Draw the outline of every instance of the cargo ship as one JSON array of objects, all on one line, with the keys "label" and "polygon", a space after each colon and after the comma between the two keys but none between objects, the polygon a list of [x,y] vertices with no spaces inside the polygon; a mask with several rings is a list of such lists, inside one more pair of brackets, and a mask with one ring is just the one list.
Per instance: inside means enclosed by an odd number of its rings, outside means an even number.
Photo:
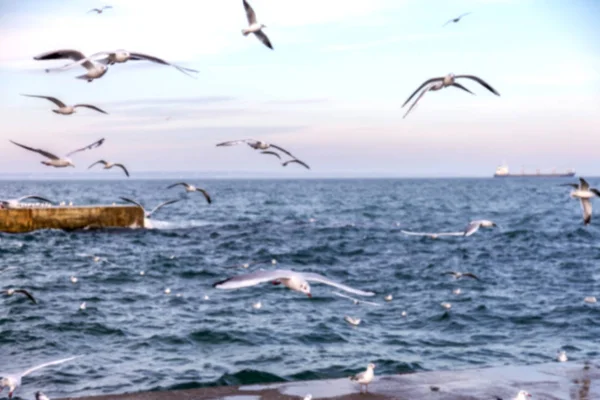
[{"label": "cargo ship", "polygon": [[570,169],[565,172],[558,172],[554,170],[550,173],[542,173],[539,169],[534,173],[526,173],[523,168],[520,173],[510,173],[507,165],[502,165],[497,167],[494,176],[496,178],[506,178],[521,177],[525,178],[532,177],[558,178],[571,177],[575,176],[575,170]]}]

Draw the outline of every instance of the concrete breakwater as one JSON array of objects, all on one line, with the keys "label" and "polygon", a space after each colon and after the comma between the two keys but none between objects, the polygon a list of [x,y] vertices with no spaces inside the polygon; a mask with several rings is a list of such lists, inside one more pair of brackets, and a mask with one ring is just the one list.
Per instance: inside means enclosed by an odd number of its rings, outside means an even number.
[{"label": "concrete breakwater", "polygon": [[532,395],[531,400],[600,400],[600,366],[598,362],[572,362],[560,363],[556,362],[546,364],[527,366],[511,366],[451,371],[427,372],[377,377],[369,387],[369,394],[359,394],[359,385],[347,379],[337,379],[317,381],[305,381],[249,386],[204,388],[187,390],[147,392],[79,398],[89,400],[216,400],[299,400],[311,393],[313,399],[359,400],[372,399],[411,400],[513,400],[520,390],[525,390]]},{"label": "concrete breakwater", "polygon": [[41,229],[56,229],[69,230],[117,227],[125,228],[130,227],[144,227],[144,212],[140,207],[117,205],[112,206],[66,206],[52,207],[0,209],[0,232],[15,233],[23,233]]}]

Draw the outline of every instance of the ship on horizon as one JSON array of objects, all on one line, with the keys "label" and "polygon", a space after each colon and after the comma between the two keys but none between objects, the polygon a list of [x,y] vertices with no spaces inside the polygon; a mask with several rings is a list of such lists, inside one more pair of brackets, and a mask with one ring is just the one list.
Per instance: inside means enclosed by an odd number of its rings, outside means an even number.
[{"label": "ship on horizon", "polygon": [[509,167],[505,164],[496,168],[496,172],[493,174],[494,178],[501,178],[524,177],[524,178],[531,177],[559,178],[567,177],[571,177],[575,176],[575,171],[572,169],[570,169],[565,172],[558,172],[554,170],[550,173],[541,173],[538,168],[535,173],[526,173],[523,168],[520,173],[515,174],[509,172]]}]

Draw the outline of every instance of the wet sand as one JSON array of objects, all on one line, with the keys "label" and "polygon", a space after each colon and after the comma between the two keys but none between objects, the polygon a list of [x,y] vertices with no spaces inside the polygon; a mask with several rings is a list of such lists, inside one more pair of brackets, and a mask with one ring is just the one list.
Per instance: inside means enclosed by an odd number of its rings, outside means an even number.
[{"label": "wet sand", "polygon": [[452,371],[427,372],[377,377],[369,387],[369,394],[360,394],[359,385],[346,379],[295,382],[261,385],[220,387],[158,392],[147,392],[78,398],[81,400],[258,400],[275,400],[302,399],[308,394],[312,394],[314,399],[361,400],[370,399],[413,400],[512,400],[520,390],[525,390],[532,394],[532,400],[596,400],[600,399],[600,362],[571,362],[561,363],[555,362],[546,364],[527,366],[513,366]]}]

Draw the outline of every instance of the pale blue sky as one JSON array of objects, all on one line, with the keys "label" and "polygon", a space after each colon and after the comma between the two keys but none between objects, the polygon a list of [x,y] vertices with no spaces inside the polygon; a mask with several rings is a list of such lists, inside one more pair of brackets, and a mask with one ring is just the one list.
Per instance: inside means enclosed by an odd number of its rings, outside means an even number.
[{"label": "pale blue sky", "polygon": [[[245,175],[286,177],[361,176],[489,176],[503,159],[513,168],[576,169],[581,175],[599,175],[600,121],[600,3],[596,0],[303,0],[256,0],[250,1],[276,49],[272,52],[254,38],[240,35],[246,22],[241,0],[156,1],[118,0],[107,2],[115,8],[100,15],[85,12],[104,3],[95,1],[0,0],[0,119],[0,172],[32,172],[42,177],[52,171],[40,164],[41,158],[9,144],[10,139],[61,154],[105,136],[105,146],[73,158],[79,173],[99,157],[125,163],[135,177],[136,171],[243,171]],[[44,68],[65,63],[32,61],[39,53],[60,48],[74,48],[87,54],[121,48],[150,54],[201,71],[194,80],[171,68],[139,62],[112,66],[104,77],[91,83],[74,79],[83,69],[46,75]],[[401,104],[425,79],[450,73],[475,73],[502,93],[498,98],[470,80],[463,83],[477,94],[474,97],[453,88],[428,94],[406,120]],[[253,152],[249,147],[215,148],[219,141],[249,137],[266,140],[288,149],[312,166],[312,172],[296,166],[280,167],[275,159]],[[18,96],[23,93],[55,96],[68,103],[88,102],[109,111],[108,117],[85,109],[67,117],[52,114],[50,102]],[[473,12],[458,23],[442,27],[445,21],[468,11]]]}]

